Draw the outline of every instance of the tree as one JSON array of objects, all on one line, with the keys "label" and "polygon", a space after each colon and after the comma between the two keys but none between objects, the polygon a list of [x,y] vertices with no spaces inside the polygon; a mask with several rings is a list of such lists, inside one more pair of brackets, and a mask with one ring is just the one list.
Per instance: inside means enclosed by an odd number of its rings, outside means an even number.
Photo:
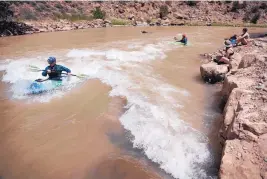
[{"label": "tree", "polygon": [[9,5],[10,7],[10,3],[8,2],[0,1],[0,20],[2,21],[6,21],[13,17],[13,11],[11,11]]},{"label": "tree", "polygon": [[92,11],[93,15],[94,18],[97,19],[105,19],[106,14],[104,10],[103,12],[100,8],[101,7],[96,7],[96,9]]},{"label": "tree", "polygon": [[162,18],[168,15],[169,11],[168,13],[168,6],[164,5],[163,5],[161,6],[160,7],[160,18]]}]

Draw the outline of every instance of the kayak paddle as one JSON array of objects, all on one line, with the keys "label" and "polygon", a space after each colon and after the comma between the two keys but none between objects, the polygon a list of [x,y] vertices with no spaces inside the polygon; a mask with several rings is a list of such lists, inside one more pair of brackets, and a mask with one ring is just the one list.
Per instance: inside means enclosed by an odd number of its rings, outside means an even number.
[{"label": "kayak paddle", "polygon": [[[29,66],[29,70],[33,72],[37,72],[44,71],[46,70],[43,70],[36,66],[30,65]],[[81,79],[87,78],[90,76],[83,74],[78,74],[80,75],[73,74],[69,74],[72,76],[73,76],[77,77]],[[63,74],[68,74],[66,73],[60,73]]]}]

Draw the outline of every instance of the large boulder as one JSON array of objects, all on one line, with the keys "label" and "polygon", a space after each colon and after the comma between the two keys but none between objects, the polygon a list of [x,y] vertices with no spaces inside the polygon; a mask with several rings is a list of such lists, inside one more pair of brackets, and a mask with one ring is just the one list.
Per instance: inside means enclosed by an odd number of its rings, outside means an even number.
[{"label": "large boulder", "polygon": [[263,157],[258,153],[260,153],[260,149],[257,143],[242,141],[236,139],[234,140],[230,140],[226,141],[223,152],[219,175],[219,178],[224,179],[263,179],[265,174],[264,169],[259,166],[264,165],[264,161]]},{"label": "large boulder", "polygon": [[219,82],[223,80],[224,80],[225,76],[228,71],[228,65],[218,65],[217,63],[211,62],[210,63],[204,64],[203,63],[200,67],[200,70],[202,78],[205,82],[214,83]]},{"label": "large boulder", "polygon": [[232,70],[236,70],[238,68],[241,61],[241,55],[239,53],[235,53],[232,57],[230,61],[229,68]]},{"label": "large boulder", "polygon": [[246,68],[252,66],[252,64],[254,64],[257,60],[258,59],[256,55],[254,54],[247,54],[243,56],[239,65],[238,68]]}]

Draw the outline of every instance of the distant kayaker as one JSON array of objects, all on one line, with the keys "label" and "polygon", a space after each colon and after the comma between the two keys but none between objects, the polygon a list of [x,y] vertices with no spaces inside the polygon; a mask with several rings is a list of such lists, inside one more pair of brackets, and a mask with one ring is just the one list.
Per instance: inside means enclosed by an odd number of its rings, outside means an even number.
[{"label": "distant kayaker", "polygon": [[182,39],[180,40],[177,39],[177,37],[174,37],[174,39],[176,42],[180,42],[184,44],[185,45],[187,45],[187,38],[185,34],[183,34],[182,37]]},{"label": "distant kayaker", "polygon": [[71,75],[71,70],[61,65],[57,65],[56,62],[56,58],[54,57],[49,57],[47,61],[49,65],[44,69],[46,70],[42,72],[43,77],[44,76],[47,76],[48,74],[49,78],[49,79],[56,80],[61,80],[61,74],[64,70],[67,74],[67,75]]}]

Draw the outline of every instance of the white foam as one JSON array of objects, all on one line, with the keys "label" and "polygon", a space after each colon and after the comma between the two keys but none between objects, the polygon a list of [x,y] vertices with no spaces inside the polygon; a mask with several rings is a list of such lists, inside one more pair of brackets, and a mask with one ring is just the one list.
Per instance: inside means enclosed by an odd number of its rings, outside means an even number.
[{"label": "white foam", "polygon": [[[171,85],[164,83],[162,79],[154,72],[150,64],[154,60],[163,60],[166,56],[166,51],[176,47],[164,42],[140,45],[132,45],[134,49],[130,46],[125,51],[118,48],[97,50],[95,49],[74,49],[69,51],[60,63],[65,64],[71,68],[74,74],[76,72],[87,74],[91,78],[96,78],[111,86],[110,96],[126,96],[128,102],[127,106],[128,110],[120,117],[121,124],[134,136],[132,140],[134,147],[142,149],[148,158],[159,164],[161,168],[174,177],[182,179],[197,178],[205,178],[206,174],[202,167],[209,158],[209,152],[207,148],[207,142],[201,134],[193,129],[180,119],[177,110],[182,108],[182,104],[176,96],[178,95],[187,97],[191,94],[184,89],[178,89]],[[3,78],[3,81],[13,83],[22,80],[33,80],[38,78],[25,70],[26,64],[32,63],[40,67],[45,66],[45,61],[43,57],[38,59],[22,59],[4,64],[0,64],[0,69],[5,69],[6,73]],[[74,86],[81,81],[72,79],[70,83]],[[62,96],[64,91],[53,93],[57,96]],[[46,99],[51,100],[44,95],[42,100]]]}]

